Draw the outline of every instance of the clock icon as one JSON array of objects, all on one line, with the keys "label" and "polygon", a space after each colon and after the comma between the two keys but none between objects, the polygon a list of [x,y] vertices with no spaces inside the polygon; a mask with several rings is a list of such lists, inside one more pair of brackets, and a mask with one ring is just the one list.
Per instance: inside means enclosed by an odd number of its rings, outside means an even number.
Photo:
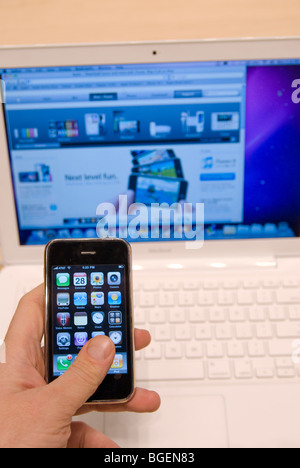
[{"label": "clock icon", "polygon": [[109,334],[109,338],[112,340],[115,345],[121,344],[122,342],[122,332],[120,331],[111,331]]},{"label": "clock icon", "polygon": [[93,322],[97,325],[99,325],[103,322],[104,318],[104,313],[102,312],[95,312],[92,314],[92,318]]}]

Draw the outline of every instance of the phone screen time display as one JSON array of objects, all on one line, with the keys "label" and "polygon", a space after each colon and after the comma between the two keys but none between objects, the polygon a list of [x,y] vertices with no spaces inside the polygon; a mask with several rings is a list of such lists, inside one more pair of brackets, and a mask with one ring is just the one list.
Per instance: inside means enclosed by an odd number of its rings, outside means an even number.
[{"label": "phone screen time display", "polygon": [[75,360],[81,348],[86,344],[88,340],[98,335],[107,335],[113,342],[116,349],[114,360],[108,374],[127,374],[127,357],[126,314],[126,304],[125,265],[106,265],[56,266],[52,267],[52,273],[53,295],[52,299],[53,309],[52,319],[53,333],[53,377],[59,376],[64,373]]}]

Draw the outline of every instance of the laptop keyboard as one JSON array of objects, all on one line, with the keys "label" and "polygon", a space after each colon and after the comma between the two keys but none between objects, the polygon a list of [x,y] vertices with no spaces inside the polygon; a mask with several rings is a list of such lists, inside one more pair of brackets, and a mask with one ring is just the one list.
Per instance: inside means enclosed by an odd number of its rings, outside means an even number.
[{"label": "laptop keyboard", "polygon": [[293,352],[300,358],[300,325],[300,283],[297,279],[289,278],[282,280],[273,278],[261,280],[249,279],[242,281],[235,279],[229,279],[222,281],[208,280],[201,283],[187,279],[183,281],[154,281],[149,278],[144,284],[139,283],[135,284],[135,325],[151,330],[152,342],[148,348],[136,353],[136,372],[138,380],[158,380],[199,379],[211,382],[237,380],[243,381],[247,380],[296,379],[300,377],[300,365],[293,362]]},{"label": "laptop keyboard", "polygon": [[[293,278],[278,279],[273,277],[261,279],[253,278],[244,279],[232,278],[222,280],[209,279],[200,283],[191,278],[169,280],[150,277],[136,280],[134,286],[134,297],[135,305],[134,318],[136,327],[149,329],[152,336],[152,342],[146,349],[136,353],[136,380],[202,380],[210,383],[232,381],[245,381],[296,380],[300,378],[300,322],[300,280]],[[18,293],[19,298],[34,286],[28,283]],[[293,359],[293,352],[297,359]]]}]

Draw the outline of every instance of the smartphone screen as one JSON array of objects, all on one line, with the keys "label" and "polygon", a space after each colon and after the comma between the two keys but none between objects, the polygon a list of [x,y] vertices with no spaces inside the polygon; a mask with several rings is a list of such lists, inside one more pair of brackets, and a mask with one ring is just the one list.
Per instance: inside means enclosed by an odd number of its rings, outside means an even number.
[{"label": "smartphone screen", "polygon": [[157,163],[147,164],[140,166],[134,166],[132,172],[137,174],[158,177],[181,178],[183,178],[183,175],[180,160],[178,159],[170,159],[172,160],[161,161]]},{"label": "smartphone screen", "polygon": [[146,205],[150,205],[153,203],[167,203],[171,205],[185,199],[187,187],[187,182],[181,179],[177,179],[157,177],[141,176],[131,175],[129,181],[129,188],[135,191],[135,203],[142,203]]},{"label": "smartphone screen", "polygon": [[168,160],[174,158],[175,156],[174,152],[171,150],[142,150],[138,151],[132,151],[133,163],[134,165],[138,165],[151,164],[157,162]]},{"label": "smartphone screen", "polygon": [[[48,333],[47,360],[49,380],[53,380],[63,374],[73,363],[82,347],[92,338],[98,335],[106,335],[113,341],[116,351],[113,363],[104,382],[91,400],[103,400],[125,399],[131,388],[133,374],[132,349],[131,307],[129,278],[128,271],[129,266],[123,253],[119,258],[121,263],[110,262],[108,251],[104,247],[104,243],[112,241],[98,240],[89,242],[85,241],[55,241],[48,249],[47,273],[48,281],[48,300],[47,329]],[[67,261],[61,263],[58,259],[60,249],[65,253]],[[115,246],[114,259],[117,259],[118,248],[122,250],[123,246],[116,241],[119,247]],[[95,254],[88,255],[92,247]]]}]

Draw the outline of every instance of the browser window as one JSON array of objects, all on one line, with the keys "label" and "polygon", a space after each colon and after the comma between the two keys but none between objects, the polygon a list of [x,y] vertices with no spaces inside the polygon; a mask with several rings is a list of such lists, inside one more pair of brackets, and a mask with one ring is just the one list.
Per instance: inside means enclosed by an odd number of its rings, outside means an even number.
[{"label": "browser window", "polygon": [[[213,62],[61,67],[1,70],[1,76],[6,86],[6,102],[4,108],[21,244],[42,244],[55,237],[96,237],[97,207],[100,203],[112,201],[120,194],[127,195],[132,202],[149,204],[168,202],[204,203],[205,208],[206,238],[295,236],[295,230],[285,215],[277,221],[264,212],[264,220],[259,216],[248,225],[246,200],[249,195],[246,176],[255,176],[256,167],[248,174],[247,151],[246,116],[250,103],[251,83],[249,79],[252,70],[269,68],[264,63],[228,62]],[[273,73],[280,68],[274,64]]]}]

